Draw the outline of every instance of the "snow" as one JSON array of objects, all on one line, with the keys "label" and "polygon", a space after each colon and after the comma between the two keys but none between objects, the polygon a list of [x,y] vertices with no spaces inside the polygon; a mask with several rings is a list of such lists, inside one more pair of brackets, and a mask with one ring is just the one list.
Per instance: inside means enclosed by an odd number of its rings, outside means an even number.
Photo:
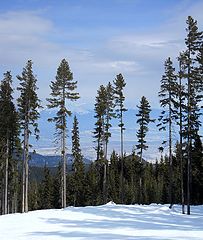
[{"label": "snow", "polygon": [[191,215],[181,215],[181,206],[175,205],[170,210],[167,205],[159,205],[155,204],[147,205],[119,205],[109,202],[108,204],[100,206],[76,207],[69,207],[65,209],[56,209],[32,211],[24,214],[19,213],[0,216],[0,240],[53,240],[72,239],[76,240],[81,239],[89,239],[93,240],[108,239],[114,240],[119,239],[158,240],[162,239],[167,240],[198,240],[203,239],[203,206],[191,206]]}]

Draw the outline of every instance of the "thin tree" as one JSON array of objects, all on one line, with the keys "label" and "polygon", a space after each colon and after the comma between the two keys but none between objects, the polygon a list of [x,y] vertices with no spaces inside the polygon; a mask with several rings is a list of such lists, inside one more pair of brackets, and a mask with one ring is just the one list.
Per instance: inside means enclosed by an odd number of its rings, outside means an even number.
[{"label": "thin tree", "polygon": [[108,140],[110,135],[109,134],[110,122],[109,124],[110,118],[110,108],[108,100],[108,95],[107,90],[102,84],[97,92],[97,93],[95,105],[95,115],[96,121],[94,131],[94,135],[95,141],[97,144],[96,148],[95,148],[97,156],[97,164],[103,171],[103,203],[106,203],[107,194],[106,187],[107,171],[107,167],[106,163],[107,159],[107,148]]},{"label": "thin tree", "polygon": [[34,130],[34,134],[38,140],[39,136],[39,132],[37,120],[40,116],[39,111],[40,105],[40,101],[37,95],[37,91],[38,89],[36,85],[37,79],[33,73],[32,67],[33,63],[29,59],[26,65],[24,69],[23,67],[22,76],[18,75],[17,78],[20,82],[20,86],[16,89],[20,91],[20,97],[17,99],[18,105],[20,122],[21,128],[23,131],[22,136],[23,134],[23,170],[22,177],[23,175],[22,186],[22,212],[28,212],[28,170],[29,148],[29,138],[32,132],[32,128]]},{"label": "thin tree", "polygon": [[[13,167],[12,164],[13,162],[11,161],[14,156],[13,155],[17,153],[19,146],[19,126],[18,115],[13,102],[13,98],[12,93],[13,93],[12,84],[12,78],[11,74],[8,70],[4,75],[4,79],[2,81],[0,85],[0,142],[3,143],[2,146],[2,152],[2,156],[5,160],[4,169],[4,210],[3,209],[4,214],[8,214],[8,200],[9,178],[9,165]],[[11,200],[11,195],[10,198]]]},{"label": "thin tree", "polygon": [[[154,122],[154,120],[150,118],[151,107],[147,99],[144,96],[141,98],[140,105],[136,107],[138,107],[138,113],[135,115],[138,117],[137,122],[139,126],[139,128],[137,132],[138,143],[136,146],[138,153],[140,156],[140,162],[142,166],[143,152],[143,151],[148,149],[148,146],[146,140],[146,135],[148,131],[149,130],[148,125],[150,122]],[[140,203],[143,202],[142,185],[142,176],[140,176],[140,197],[139,201]]]},{"label": "thin tree", "polygon": [[112,83],[111,85],[110,81],[106,87],[106,95],[104,100],[106,108],[105,110],[104,123],[104,172],[103,187],[104,203],[108,202],[107,201],[108,194],[107,183],[107,173],[108,161],[107,157],[108,153],[108,147],[109,139],[111,136],[110,128],[112,127],[111,122],[112,118],[115,118],[114,107],[115,106],[114,101],[114,93]]},{"label": "thin tree", "polygon": [[190,215],[190,196],[191,174],[191,151],[192,145],[199,129],[200,124],[199,119],[199,108],[197,103],[201,101],[201,97],[198,93],[201,88],[197,81],[199,73],[197,65],[198,63],[197,56],[200,51],[202,46],[203,36],[202,32],[199,32],[197,25],[197,21],[190,16],[189,15],[186,21],[187,26],[186,31],[187,31],[187,35],[185,39],[187,58],[187,72],[186,76],[187,82],[187,120],[188,118],[187,127],[187,183],[187,214]]},{"label": "thin tree", "polygon": [[106,96],[106,88],[102,85],[98,88],[97,95],[95,99],[95,107],[94,109],[95,113],[94,117],[96,118],[95,126],[93,134],[94,134],[95,141],[97,145],[95,148],[96,152],[96,160],[98,161],[102,158],[104,157],[104,133],[105,129],[104,125],[104,121],[106,109],[106,104],[105,100]]},{"label": "thin tree", "polygon": [[126,110],[127,112],[127,110],[124,106],[125,97],[123,93],[124,88],[126,85],[125,81],[121,73],[117,75],[114,81],[114,95],[115,99],[116,111],[117,115],[116,116],[119,120],[120,133],[121,159],[121,199],[121,203],[123,203],[124,197],[124,187],[123,170],[123,166],[124,150],[123,143],[124,145],[123,139],[124,131],[125,129],[123,119],[123,115]]},{"label": "thin tree", "polygon": [[55,81],[51,81],[51,86],[50,84],[51,92],[51,97],[47,99],[48,103],[47,108],[57,108],[57,113],[55,117],[48,119],[48,121],[55,123],[56,133],[56,141],[61,143],[60,150],[61,148],[62,168],[62,208],[66,208],[66,154],[67,122],[67,116],[71,116],[71,112],[66,106],[66,100],[76,101],[79,97],[79,94],[73,91],[77,88],[77,81],[73,81],[73,75],[71,71],[68,63],[66,59],[63,59],[60,64],[57,70],[57,73]]},{"label": "thin tree", "polygon": [[[176,111],[174,107],[174,104],[176,104],[177,82],[177,77],[175,73],[175,69],[171,60],[170,58],[171,57],[167,58],[164,65],[165,67],[165,73],[162,77],[160,90],[159,94],[161,107],[165,108],[166,110],[167,111],[163,110],[158,120],[159,120],[159,125],[158,123],[159,130],[166,130],[168,127],[168,132],[169,154],[169,179],[170,177],[169,184],[169,196],[170,208],[172,207],[173,203],[173,172],[172,151],[172,125],[173,121],[175,121],[177,117],[177,115]],[[162,142],[166,144],[166,141]]]},{"label": "thin tree", "polygon": [[186,65],[186,61],[187,59],[186,54],[185,52],[181,52],[178,58],[179,65],[178,80],[179,78],[177,93],[178,98],[178,102],[177,107],[179,111],[178,113],[178,117],[179,133],[179,146],[178,144],[179,149],[180,167],[180,172],[181,178],[180,176],[181,186],[181,196],[182,210],[182,214],[185,214],[185,203],[184,184],[184,166],[183,147],[183,131],[184,117],[185,119],[184,113],[186,109],[185,102],[186,95],[185,91],[185,87],[182,80],[183,80],[185,75],[187,66]]}]

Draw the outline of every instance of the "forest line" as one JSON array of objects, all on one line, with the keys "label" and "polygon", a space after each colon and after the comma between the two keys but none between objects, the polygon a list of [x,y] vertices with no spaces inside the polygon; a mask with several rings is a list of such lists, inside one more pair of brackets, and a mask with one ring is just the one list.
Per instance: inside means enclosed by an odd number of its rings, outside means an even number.
[{"label": "forest line", "polygon": [[[168,138],[163,141],[160,151],[167,145],[169,150],[167,155],[162,157],[160,161],[154,164],[143,161],[143,153],[148,147],[146,136],[149,130],[148,124],[156,121],[150,117],[151,107],[149,102],[145,96],[142,97],[138,106],[137,120],[138,130],[136,134],[137,140],[137,145],[130,156],[126,156],[124,152],[124,143],[125,123],[123,118],[126,112],[124,90],[126,83],[122,73],[117,74],[113,83],[99,86],[95,100],[95,126],[93,133],[95,143],[96,159],[89,168],[85,169],[80,143],[79,128],[79,123],[75,115],[74,119],[72,133],[73,172],[67,175],[66,145],[67,137],[67,119],[71,114],[67,102],[76,100],[80,97],[77,91],[77,83],[74,79],[67,60],[63,59],[60,63],[56,74],[55,81],[51,81],[50,88],[51,92],[47,102],[47,108],[56,109],[58,113],[47,120],[55,124],[55,130],[54,141],[60,149],[61,157],[61,163],[55,176],[51,176],[49,169],[45,165],[44,174],[44,180],[40,183],[29,181],[29,163],[30,135],[34,134],[38,140],[40,134],[37,121],[40,115],[41,102],[37,94],[37,79],[33,71],[33,63],[29,59],[21,74],[17,76],[19,83],[18,90],[20,94],[15,107],[13,96],[11,71],[6,72],[0,86],[0,148],[1,214],[18,211],[23,212],[34,209],[57,207],[64,208],[68,205],[80,206],[106,203],[109,200],[120,203],[169,203],[171,208],[174,203],[182,203],[182,213],[185,213],[185,205],[187,205],[187,214],[190,214],[190,204],[202,204],[203,198],[203,153],[199,130],[201,125],[200,116],[202,115],[201,106],[203,95],[203,32],[199,31],[196,20],[189,16],[186,22],[187,26],[186,30],[185,49],[177,56],[178,70],[175,69],[172,59],[168,57],[164,63],[164,71],[160,83],[160,90],[158,94],[160,101],[160,105],[163,110],[155,123],[160,131],[167,131]],[[111,135],[112,119],[117,118],[120,134],[120,154],[113,152],[108,160],[108,148]],[[172,128],[175,124],[179,130],[179,139],[174,148],[172,141]]]}]

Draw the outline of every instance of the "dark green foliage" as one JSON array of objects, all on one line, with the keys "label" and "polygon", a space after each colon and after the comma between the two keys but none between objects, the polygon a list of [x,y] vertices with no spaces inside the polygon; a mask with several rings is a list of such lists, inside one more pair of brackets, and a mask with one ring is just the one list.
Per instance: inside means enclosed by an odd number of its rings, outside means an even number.
[{"label": "dark green foliage", "polygon": [[119,194],[120,174],[119,167],[120,169],[119,156],[115,153],[117,152],[113,151],[110,158],[109,173],[109,188],[108,186],[109,196],[110,200],[116,203],[117,202],[119,202]]},{"label": "dark green foliage", "polygon": [[192,171],[191,176],[192,180],[191,185],[191,203],[194,204],[203,204],[203,149],[201,140],[199,136],[197,136],[195,140],[193,150],[192,148],[191,159],[192,159],[191,166]]},{"label": "dark green foliage", "polygon": [[20,87],[16,88],[20,91],[20,97],[17,99],[19,112],[20,124],[21,128],[23,132],[22,134],[23,138],[23,166],[22,171],[23,169],[22,179],[23,177],[22,184],[22,212],[28,212],[28,174],[29,170],[28,169],[29,147],[30,147],[29,142],[29,138],[32,132],[32,129],[34,129],[34,133],[37,139],[39,138],[39,132],[37,120],[39,117],[40,100],[39,99],[36,92],[38,89],[36,85],[37,80],[33,73],[32,66],[33,64],[31,60],[28,60],[25,68],[23,68],[22,75],[17,77],[20,82]]},{"label": "dark green foliage", "polygon": [[26,65],[24,69],[23,67],[22,76],[18,75],[17,78],[20,82],[20,86],[16,89],[20,91],[20,96],[17,100],[18,104],[19,115],[21,127],[22,130],[29,129],[28,134],[29,136],[31,133],[30,125],[31,127],[32,125],[34,129],[34,133],[37,139],[39,138],[39,132],[37,120],[40,116],[39,112],[39,108],[41,108],[40,101],[37,95],[37,91],[38,89],[36,85],[37,81],[37,79],[34,74],[32,68],[33,63],[29,59]]},{"label": "dark green foliage", "polygon": [[[33,211],[34,210],[40,209],[42,207],[41,205],[43,204],[44,200],[41,194],[41,197],[40,194],[39,188],[40,188],[39,184],[35,181],[34,181],[30,183],[29,190],[29,210]],[[45,209],[49,207],[45,206],[44,205]]]},{"label": "dark green foliage", "polygon": [[117,75],[115,80],[114,81],[114,93],[116,109],[116,116],[119,120],[119,125],[118,125],[121,129],[121,131],[125,130],[123,120],[123,113],[127,110],[124,105],[125,97],[123,92],[126,85],[125,81],[121,73]]},{"label": "dark green foliage", "polygon": [[83,162],[83,158],[80,146],[79,130],[78,125],[78,121],[75,115],[74,119],[72,133],[72,144],[73,164],[73,168],[74,174],[73,172],[74,190],[74,206],[79,206],[84,205],[84,191],[85,171],[85,167]]},{"label": "dark green foliage", "polygon": [[106,89],[102,84],[97,92],[97,95],[95,101],[95,115],[96,121],[94,131],[94,135],[95,141],[97,145],[95,148],[97,155],[97,161],[104,156],[104,137],[105,129],[104,122],[106,110],[106,104],[105,100],[106,96]]},{"label": "dark green foliage", "polygon": [[40,195],[41,200],[40,203],[40,207],[43,209],[48,209],[53,208],[53,181],[52,177],[50,173],[50,171],[45,165],[44,170],[44,178],[41,184]]},{"label": "dark green foliage", "polygon": [[57,70],[57,74],[55,80],[56,81],[51,81],[51,86],[50,84],[51,91],[50,96],[51,94],[51,98],[47,98],[48,104],[47,103],[48,108],[57,108],[58,110],[56,116],[52,117],[47,120],[55,123],[56,132],[56,136],[59,138],[56,137],[56,142],[60,141],[62,133],[63,135],[63,130],[67,131],[66,130],[67,126],[67,121],[66,117],[71,115],[71,111],[66,107],[66,100],[76,101],[79,97],[79,94],[73,91],[77,88],[77,81],[73,81],[73,75],[71,71],[68,63],[66,59],[63,59],[60,64]]},{"label": "dark green foliage", "polygon": [[140,105],[136,107],[138,107],[138,114],[135,115],[138,117],[137,122],[139,126],[139,128],[137,132],[138,143],[136,146],[138,150],[138,154],[141,156],[141,160],[142,160],[142,156],[143,150],[147,150],[148,146],[145,139],[147,133],[149,129],[148,130],[148,125],[150,122],[154,122],[154,120],[150,119],[150,115],[151,109],[150,105],[147,99],[144,96],[141,98]]},{"label": "dark green foliage", "polygon": [[12,77],[10,72],[6,72],[2,81],[0,85],[0,170],[2,178],[1,184],[2,188],[1,190],[3,199],[0,200],[4,203],[4,207],[2,209],[5,214],[16,211],[17,191],[17,183],[18,179],[17,162],[15,161],[15,157],[20,150],[19,129],[19,122],[18,115],[13,102],[13,98],[12,93],[13,95],[12,82]]}]

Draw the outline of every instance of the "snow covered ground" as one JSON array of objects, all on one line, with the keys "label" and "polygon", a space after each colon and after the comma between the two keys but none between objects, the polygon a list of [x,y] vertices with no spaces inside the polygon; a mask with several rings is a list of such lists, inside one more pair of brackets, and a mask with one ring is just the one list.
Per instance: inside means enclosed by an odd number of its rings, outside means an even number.
[{"label": "snow covered ground", "polygon": [[172,210],[169,210],[168,206],[152,204],[148,206],[144,205],[116,205],[112,203],[105,204],[107,205],[92,207],[69,207],[65,209],[55,210],[46,210],[34,211],[23,214],[13,214],[0,216],[0,239],[3,240],[42,240],[83,239],[93,240],[108,239],[114,240],[118,239],[159,240],[161,239],[166,240],[198,240],[203,239],[203,206],[196,206],[191,208],[191,215],[182,215],[180,206],[175,205]]}]

